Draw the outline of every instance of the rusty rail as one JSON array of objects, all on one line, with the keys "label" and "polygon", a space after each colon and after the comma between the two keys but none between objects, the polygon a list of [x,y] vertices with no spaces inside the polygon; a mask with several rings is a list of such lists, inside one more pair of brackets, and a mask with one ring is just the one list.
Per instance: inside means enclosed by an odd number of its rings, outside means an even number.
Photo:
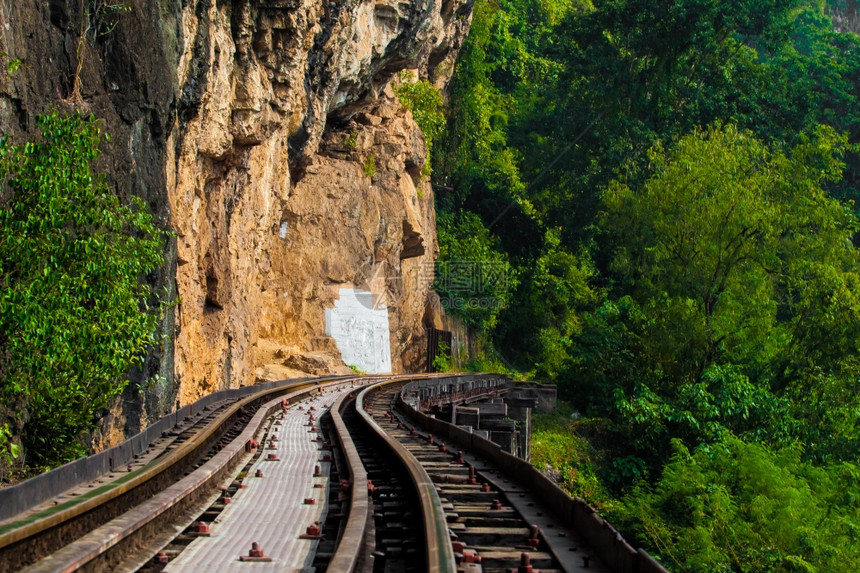
[{"label": "rusty rail", "polygon": [[347,430],[341,414],[342,409],[350,398],[347,394],[343,394],[333,404],[330,411],[333,426],[349,469],[351,484],[351,493],[349,515],[343,533],[333,556],[327,568],[328,573],[351,573],[356,570],[365,541],[368,515],[371,506],[366,485],[367,481],[367,473]]},{"label": "rusty rail", "polygon": [[[326,382],[337,383],[338,378],[288,384],[253,394],[235,403],[203,430],[160,459],[128,474],[128,478],[105,487],[104,490],[86,498],[68,501],[58,510],[47,510],[20,522],[13,522],[5,526],[9,529],[0,535],[0,571],[9,567],[13,570],[28,565],[72,541],[65,538],[65,543],[39,543],[41,554],[20,550],[22,545],[53,529],[61,527],[105,504],[118,500],[145,485],[149,481],[165,474],[172,467],[188,458],[205,452],[225,426],[233,420],[241,409],[275,395],[280,396],[289,392],[299,394]],[[131,511],[139,505],[135,503],[119,512]],[[111,521],[107,518],[90,531]],[[205,477],[204,481],[214,477],[216,472]],[[110,544],[118,543],[119,538]],[[200,483],[191,488],[196,489]],[[95,551],[94,556],[101,552]]]},{"label": "rusty rail", "polygon": [[364,408],[363,402],[368,393],[392,384],[404,384],[404,380],[390,380],[365,389],[358,395],[356,407],[358,412],[365,422],[395,454],[405,466],[414,485],[418,492],[424,526],[427,569],[430,573],[453,572],[458,569],[449,537],[446,519],[436,488],[423,466],[415,459],[403,445],[389,436],[374,420],[372,416]]}]

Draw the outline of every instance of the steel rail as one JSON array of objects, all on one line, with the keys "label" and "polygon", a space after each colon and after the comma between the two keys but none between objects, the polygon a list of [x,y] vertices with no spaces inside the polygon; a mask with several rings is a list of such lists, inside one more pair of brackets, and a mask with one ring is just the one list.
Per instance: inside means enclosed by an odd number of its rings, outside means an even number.
[{"label": "steel rail", "polygon": [[[163,514],[208,483],[216,481],[243,452],[245,443],[254,436],[265,421],[281,404],[281,399],[298,397],[308,390],[307,386],[316,387],[316,384],[301,384],[298,388],[294,386],[285,395],[280,393],[260,407],[240,435],[197,470],[127,512],[115,520],[103,525],[44,559],[25,569],[27,573],[71,572],[88,566],[95,560],[100,558],[127,538],[151,523]],[[271,394],[270,390],[255,396]]]},{"label": "steel rail", "polygon": [[368,514],[371,508],[367,487],[367,473],[341,415],[341,410],[351,398],[346,392],[336,400],[330,409],[330,413],[334,429],[349,470],[351,484],[350,507],[346,525],[333,555],[327,568],[327,573],[351,573],[356,570],[366,538]]},{"label": "steel rail", "polygon": [[369,393],[393,384],[406,384],[405,379],[388,380],[369,387],[359,393],[356,400],[356,410],[364,421],[395,454],[405,467],[410,478],[417,490],[424,527],[427,568],[428,573],[456,572],[457,566],[452,546],[450,542],[446,519],[438,493],[431,479],[422,465],[402,444],[387,434],[364,408],[364,400]]},{"label": "steel rail", "polygon": [[51,508],[32,516],[19,521],[6,524],[10,529],[0,534],[0,554],[11,546],[58,527],[125,495],[155,478],[164,474],[174,466],[211,445],[213,441],[239,412],[241,408],[247,407],[264,400],[269,396],[297,392],[329,383],[335,383],[343,378],[326,378],[310,382],[302,382],[290,384],[256,393],[239,400],[229,407],[203,429],[172,451],[154,460],[145,466],[131,472],[120,480],[97,489],[89,496],[83,496],[60,504],[60,509]]},{"label": "steel rail", "polygon": [[568,526],[577,531],[609,570],[620,573],[667,573],[666,569],[643,549],[634,549],[612,525],[597,515],[597,511],[579,497],[571,497],[552,480],[530,463],[506,452],[497,444],[474,433],[468,432],[453,424],[425,414],[404,398],[411,384],[406,384],[397,392],[396,403],[400,411],[430,434],[450,441],[472,454],[483,458],[508,478],[521,484],[524,488],[540,497],[545,506]]},{"label": "steel rail", "polygon": [[[83,570],[111,570],[128,558],[128,550],[151,539],[154,531],[161,530],[213,489],[243,458],[245,444],[255,437],[266,417],[279,408],[282,398],[302,397],[320,387],[344,382],[344,377],[329,377],[322,379],[296,382],[255,392],[226,407],[188,439],[112,483],[34,515],[17,529],[0,533],[0,572],[25,567],[28,573]],[[380,382],[355,391],[356,422],[363,436],[366,428],[383,446],[384,456],[393,455],[403,467],[406,489],[411,481],[421,516],[417,544],[423,549],[426,571],[437,573],[457,572],[457,561],[442,497],[424,465],[428,460],[409,450],[379,417],[382,412],[368,410],[376,392],[388,395],[414,422],[481,455],[514,480],[527,484],[527,490],[536,492],[549,509],[579,531],[611,571],[666,573],[645,551],[630,548],[610,525],[597,517],[581,500],[570,498],[526,462],[503,453],[497,445],[419,412],[403,398],[407,387],[432,387],[432,379],[441,378],[439,385],[473,381],[462,375],[390,375]],[[349,512],[339,528],[340,535],[326,565],[328,573],[355,573],[371,559],[368,538],[371,534],[374,503],[365,484],[373,470],[367,470],[342,414],[353,395],[346,391],[330,407],[332,442],[337,441],[348,473],[350,479]],[[33,539],[40,545],[36,556],[20,557],[23,547]],[[100,505],[109,504],[101,515],[87,524],[87,512],[97,512]],[[74,526],[83,529],[71,542],[62,537]],[[259,407],[250,421],[243,419],[242,408]],[[469,386],[463,395],[468,398],[488,393]],[[192,471],[191,465],[205,456],[207,460]],[[496,380],[489,380],[488,390],[496,391]],[[220,447],[213,455],[210,450],[217,440]],[[237,430],[237,419],[245,425]],[[547,551],[556,554],[551,544]],[[446,385],[440,391],[452,391]]]}]

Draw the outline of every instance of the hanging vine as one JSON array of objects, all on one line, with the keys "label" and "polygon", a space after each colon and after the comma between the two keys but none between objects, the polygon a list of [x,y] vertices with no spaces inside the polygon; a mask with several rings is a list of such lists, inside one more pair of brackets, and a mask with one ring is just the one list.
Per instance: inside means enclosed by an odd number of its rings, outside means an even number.
[{"label": "hanging vine", "polygon": [[73,79],[72,91],[69,99],[75,102],[81,102],[81,74],[85,57],[86,43],[93,47],[99,39],[111,34],[119,23],[119,15],[132,11],[132,4],[126,0],[82,0],[81,7],[81,15],[80,32],[76,52],[76,58],[77,64]]}]

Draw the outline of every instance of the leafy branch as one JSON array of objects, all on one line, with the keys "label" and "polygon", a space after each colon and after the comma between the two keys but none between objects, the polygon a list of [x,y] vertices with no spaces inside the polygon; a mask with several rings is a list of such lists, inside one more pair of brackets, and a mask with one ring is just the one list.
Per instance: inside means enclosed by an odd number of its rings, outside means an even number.
[{"label": "leafy branch", "polygon": [[404,71],[399,74],[394,87],[394,91],[402,105],[411,111],[414,119],[424,135],[428,155],[421,175],[430,176],[430,155],[434,142],[438,140],[445,128],[444,103],[440,91],[428,81],[422,80],[413,82],[409,71]]},{"label": "leafy branch", "polygon": [[[86,451],[81,436],[94,426],[127,384],[126,374],[132,366],[140,364],[149,348],[158,342],[158,326],[169,305],[167,297],[140,280],[163,264],[165,240],[170,235],[159,228],[143,200],[133,197],[129,204],[123,204],[110,189],[103,174],[93,172],[90,165],[100,155],[99,145],[103,135],[98,120],[76,114],[64,116],[54,114],[37,118],[41,138],[16,146],[8,138],[0,139],[0,179],[6,200],[0,209],[0,334],[0,401],[17,405],[25,422],[21,437],[28,458],[40,465],[65,463]],[[0,456],[6,451],[0,442]]]},{"label": "leafy branch", "polygon": [[[0,426],[0,469],[4,466],[11,466],[18,458],[20,454],[20,446],[12,441],[13,435],[7,422]],[[3,473],[0,473],[0,478],[2,478]]]}]

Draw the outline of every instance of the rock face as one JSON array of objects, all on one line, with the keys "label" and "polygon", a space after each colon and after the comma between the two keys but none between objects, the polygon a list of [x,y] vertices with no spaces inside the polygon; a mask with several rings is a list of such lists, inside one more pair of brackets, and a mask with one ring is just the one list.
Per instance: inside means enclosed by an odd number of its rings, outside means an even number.
[{"label": "rock face", "polygon": [[[79,47],[82,14],[77,0],[0,3],[1,48],[26,66],[0,81],[0,129],[19,137],[33,130],[35,115],[51,109],[83,108],[102,118],[110,138],[99,165],[120,195],[140,194],[177,235],[168,252],[168,263],[154,282],[168,287],[180,301],[163,326],[168,342],[135,374],[121,406],[104,424],[105,443],[122,433],[132,433],[169,410],[213,391],[302,372],[345,371],[332,340],[325,337],[325,309],[333,307],[339,288],[365,288],[384,298],[389,310],[393,370],[422,369],[424,317],[436,248],[432,189],[420,174],[427,156],[421,132],[390,90],[391,79],[407,68],[443,88],[471,20],[471,0],[364,1],[268,0],[135,0],[132,12],[109,16],[116,29]],[[80,99],[73,96],[74,76],[80,60]]]}]

